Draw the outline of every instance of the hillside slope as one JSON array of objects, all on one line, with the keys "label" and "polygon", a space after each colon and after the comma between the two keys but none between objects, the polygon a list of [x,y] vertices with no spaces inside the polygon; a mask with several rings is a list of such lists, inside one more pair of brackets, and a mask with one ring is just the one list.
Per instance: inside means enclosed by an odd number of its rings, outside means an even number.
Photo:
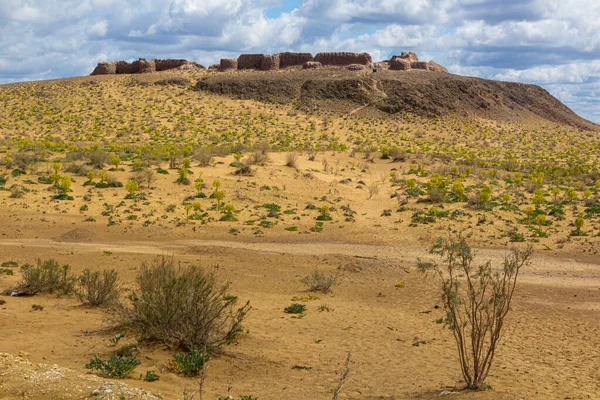
[{"label": "hillside slope", "polygon": [[381,111],[394,114],[408,112],[422,116],[432,117],[450,114],[469,115],[499,120],[516,120],[537,118],[589,130],[600,130],[599,126],[580,117],[541,87],[534,85],[486,80],[443,73],[413,70],[405,72],[388,71],[370,72],[356,72],[334,69],[325,69],[316,71],[291,71],[268,73],[258,73],[252,72],[209,75],[199,80],[196,89],[239,98],[294,105],[301,109],[314,110],[332,108],[331,100],[348,103],[348,110],[354,105],[369,105]]}]

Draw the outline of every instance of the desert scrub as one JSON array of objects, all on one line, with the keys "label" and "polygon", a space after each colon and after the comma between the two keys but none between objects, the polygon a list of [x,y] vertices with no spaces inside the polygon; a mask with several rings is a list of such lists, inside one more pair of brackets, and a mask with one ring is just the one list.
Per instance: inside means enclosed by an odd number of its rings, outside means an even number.
[{"label": "desert scrub", "polygon": [[441,282],[441,298],[445,312],[444,322],[453,333],[457,346],[462,375],[469,389],[481,389],[490,371],[498,344],[502,336],[504,321],[510,309],[513,295],[521,268],[528,264],[532,253],[532,247],[522,250],[514,249],[505,256],[502,268],[492,268],[491,261],[477,266],[473,265],[474,257],[465,237],[459,234],[446,239],[440,238],[430,248],[429,253],[441,258],[441,264],[417,260],[417,266],[421,272],[433,272]]},{"label": "desert scrub", "polygon": [[111,303],[118,298],[120,291],[117,272],[113,269],[100,272],[92,272],[86,268],[78,280],[78,287],[75,291],[76,296],[82,304],[94,306],[98,306]]},{"label": "desert scrub", "polygon": [[315,270],[309,275],[303,278],[302,278],[301,282],[306,285],[309,286],[309,290],[314,292],[319,291],[324,293],[328,293],[331,291],[331,287],[337,283],[338,278],[334,275],[327,274],[317,269]]},{"label": "desert scrub", "polygon": [[127,378],[141,362],[136,356],[118,356],[112,353],[107,360],[102,360],[95,354],[89,363],[84,366],[88,369],[98,370],[102,376],[110,378]]},{"label": "desert scrub", "polygon": [[242,332],[242,322],[251,308],[249,302],[237,309],[236,304],[236,297],[228,296],[228,285],[219,281],[214,274],[194,265],[188,267],[176,266],[172,258],[156,258],[151,264],[143,263],[136,278],[136,285],[132,292],[128,303],[122,303],[113,309],[112,314],[116,321],[137,331],[145,340],[162,342],[186,350],[197,348],[206,348],[209,352],[234,341]]},{"label": "desert scrub", "polygon": [[284,312],[290,314],[302,314],[306,310],[306,306],[302,304],[298,303],[294,303],[284,308]]},{"label": "desert scrub", "polygon": [[188,353],[178,353],[173,356],[173,365],[176,372],[184,375],[193,376],[197,375],[205,368],[205,364],[210,360],[210,353],[205,350],[193,349]]},{"label": "desert scrub", "polygon": [[67,265],[61,265],[54,259],[44,260],[38,259],[36,265],[26,264],[21,266],[23,276],[17,287],[13,291],[23,294],[31,295],[39,293],[56,293],[60,295],[65,294],[69,294],[73,292],[76,279],[70,272],[70,267]]}]

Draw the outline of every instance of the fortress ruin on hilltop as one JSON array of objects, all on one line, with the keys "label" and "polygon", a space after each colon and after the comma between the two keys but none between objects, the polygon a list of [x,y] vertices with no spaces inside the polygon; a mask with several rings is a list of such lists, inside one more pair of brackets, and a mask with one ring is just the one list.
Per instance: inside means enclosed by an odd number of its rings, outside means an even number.
[{"label": "fortress ruin on hilltop", "polygon": [[[396,71],[421,70],[437,72],[449,72],[446,68],[432,61],[427,62],[419,61],[418,56],[413,52],[403,52],[398,56],[394,56],[389,60],[373,63],[371,56],[367,53],[337,52],[321,52],[314,56],[310,53],[301,53],[286,52],[271,55],[267,54],[242,54],[236,59],[221,59],[219,64],[212,65],[208,70],[215,70],[220,72],[242,70],[250,70],[271,71],[290,68],[313,69],[328,67],[335,67],[358,71],[366,69],[387,69]],[[200,64],[182,59],[170,59],[164,60],[156,59],[148,60],[141,58],[130,63],[125,61],[99,62],[91,75],[133,74],[142,73],[149,73],[175,69],[182,70],[207,69]]]}]

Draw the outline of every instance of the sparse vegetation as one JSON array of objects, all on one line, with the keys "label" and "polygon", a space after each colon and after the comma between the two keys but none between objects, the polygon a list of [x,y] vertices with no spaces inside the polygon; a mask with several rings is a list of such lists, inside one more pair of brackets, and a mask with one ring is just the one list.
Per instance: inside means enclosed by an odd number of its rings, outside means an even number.
[{"label": "sparse vegetation", "polygon": [[123,304],[116,309],[116,316],[121,323],[135,329],[144,339],[164,342],[188,350],[205,347],[209,352],[237,339],[242,332],[242,323],[250,309],[249,302],[239,308],[235,308],[236,298],[228,296],[228,285],[220,283],[215,275],[197,266],[184,267],[175,265],[173,258],[161,257],[150,263],[143,263],[136,279],[136,286],[132,292],[130,304]]},{"label": "sparse vegetation", "polygon": [[503,333],[505,319],[509,311],[521,268],[529,263],[532,252],[531,246],[523,251],[515,249],[505,257],[502,268],[499,272],[495,271],[489,261],[477,267],[473,265],[474,257],[465,237],[460,235],[447,239],[438,239],[432,246],[429,252],[441,258],[443,264],[439,265],[435,263],[418,260],[417,265],[422,272],[433,271],[441,282],[441,296],[446,315],[445,322],[453,333],[457,345],[462,374],[468,389],[482,389],[490,371],[498,345]]}]

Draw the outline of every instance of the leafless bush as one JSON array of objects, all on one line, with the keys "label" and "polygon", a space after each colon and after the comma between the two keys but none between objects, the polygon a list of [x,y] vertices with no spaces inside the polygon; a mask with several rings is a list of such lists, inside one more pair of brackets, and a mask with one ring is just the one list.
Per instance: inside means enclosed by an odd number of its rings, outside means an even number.
[{"label": "leafless bush", "polygon": [[89,153],[88,157],[90,164],[101,168],[102,167],[108,162],[110,158],[109,154],[105,151],[101,150],[96,150]]},{"label": "leafless bush", "polygon": [[199,162],[200,166],[204,167],[210,165],[212,161],[213,156],[213,152],[209,149],[202,148],[204,149],[199,149],[194,152],[194,158]]},{"label": "leafless bush", "polygon": [[80,176],[86,176],[86,174],[92,169],[88,166],[83,164],[84,163],[80,163],[72,162],[74,163],[70,163],[65,166],[64,171],[73,174]]},{"label": "leafless bush", "polygon": [[460,363],[463,377],[469,389],[482,389],[484,381],[489,373],[498,344],[502,335],[505,318],[510,308],[519,273],[522,267],[528,264],[532,253],[531,246],[524,250],[513,249],[505,258],[500,272],[493,269],[490,261],[478,267],[473,266],[474,257],[465,237],[460,235],[446,239],[439,238],[428,252],[442,258],[442,266],[432,262],[417,261],[418,268],[423,272],[432,271],[441,281],[441,296],[446,314],[445,322],[452,331],[457,344]]},{"label": "leafless bush", "polygon": [[249,165],[259,165],[263,166],[270,161],[268,154],[269,150],[269,146],[266,142],[262,142],[256,146],[254,151],[244,160],[244,164]]},{"label": "leafless bush", "polygon": [[14,154],[13,160],[13,164],[18,168],[22,170],[26,170],[32,164],[37,161],[33,155],[29,153],[21,152]]},{"label": "leafless bush", "polygon": [[144,185],[148,188],[150,188],[152,184],[156,181],[156,175],[153,170],[147,169],[142,169],[144,170],[136,171],[133,175],[133,179],[142,185]]},{"label": "leafless bush", "polygon": [[101,273],[99,272],[92,272],[86,268],[78,280],[78,287],[74,292],[81,303],[93,306],[98,306],[111,303],[117,299],[120,292],[117,273],[114,269],[109,270],[105,270]]},{"label": "leafless bush", "polygon": [[113,316],[120,322],[138,331],[144,340],[159,341],[188,350],[196,348],[205,348],[210,351],[235,340],[242,331],[242,322],[250,309],[249,302],[239,308],[235,307],[236,297],[229,295],[227,284],[220,283],[214,275],[196,266],[183,267],[174,265],[174,259],[162,257],[149,264],[143,263],[136,279],[136,287],[133,291],[130,304],[121,304],[115,308]]},{"label": "leafless bush", "polygon": [[285,165],[292,168],[297,169],[297,163],[298,157],[297,153],[293,152],[290,152],[286,154],[286,163]]},{"label": "leafless bush", "polygon": [[331,291],[331,287],[337,283],[338,278],[334,275],[327,274],[317,269],[315,270],[309,275],[303,278],[302,278],[301,282],[309,286],[309,290],[314,292],[319,291],[324,293],[328,293]]},{"label": "leafless bush", "polygon": [[368,199],[371,199],[373,196],[378,194],[380,190],[380,183],[378,182],[373,182],[367,186],[368,192],[369,194]]}]

